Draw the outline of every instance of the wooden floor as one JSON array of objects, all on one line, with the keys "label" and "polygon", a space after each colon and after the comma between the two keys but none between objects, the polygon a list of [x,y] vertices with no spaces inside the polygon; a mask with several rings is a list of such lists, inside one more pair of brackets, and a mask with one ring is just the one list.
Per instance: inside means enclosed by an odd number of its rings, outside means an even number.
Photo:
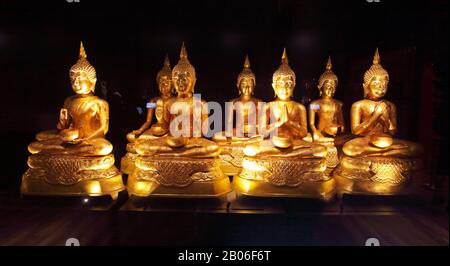
[{"label": "wooden floor", "polygon": [[90,198],[88,203],[83,202],[83,198],[20,198],[14,189],[0,193],[0,245],[65,245],[67,238],[77,238],[81,245],[327,245],[365,245],[367,238],[377,238],[381,245],[449,245],[449,220],[448,209],[442,205],[432,205],[428,200],[421,197],[394,198],[348,197],[328,203],[324,203],[311,200],[238,198],[231,201],[222,200],[141,200],[133,198],[128,199],[127,194],[122,194],[117,202],[112,202],[107,198]]}]

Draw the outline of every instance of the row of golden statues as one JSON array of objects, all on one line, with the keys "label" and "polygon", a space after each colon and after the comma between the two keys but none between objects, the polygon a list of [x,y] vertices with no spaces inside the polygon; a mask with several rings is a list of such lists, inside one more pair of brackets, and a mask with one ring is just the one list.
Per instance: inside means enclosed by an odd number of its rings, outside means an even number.
[{"label": "row of golden statues", "polygon": [[[216,133],[211,140],[198,133],[191,122],[188,136],[176,136],[171,133],[171,124],[183,110],[188,110],[190,121],[199,120],[203,122],[208,120],[208,114],[195,112],[193,95],[196,79],[195,69],[188,60],[188,55],[183,43],[178,63],[171,69],[168,57],[156,78],[160,93],[159,97],[151,99],[146,122],[140,127],[127,134],[127,152],[121,161],[121,171],[115,168],[112,144],[105,139],[109,121],[108,103],[94,95],[96,80],[96,71],[87,59],[86,53],[81,43],[79,59],[69,72],[72,88],[76,94],[66,99],[60,113],[57,129],[38,133],[35,141],[29,145],[28,169],[22,178],[21,193],[28,195],[76,195],[91,196],[110,195],[115,199],[120,191],[127,189],[129,194],[140,197],[155,196],[194,197],[219,197],[233,190],[240,194],[265,197],[297,197],[329,199],[336,194],[352,193],[386,195],[395,195],[407,191],[408,186],[421,169],[421,148],[418,144],[393,138],[397,130],[396,109],[395,104],[383,99],[388,87],[389,75],[380,62],[380,57],[377,49],[373,58],[372,66],[365,72],[363,80],[364,99],[354,103],[351,108],[351,133],[346,133],[344,125],[343,103],[333,98],[338,84],[338,78],[333,71],[330,57],[317,85],[321,98],[311,102],[308,109],[303,105],[292,100],[293,93],[296,83],[296,75],[289,65],[287,54],[284,49],[280,67],[273,73],[272,84],[276,99],[259,108],[261,101],[253,96],[256,80],[247,56],[243,68],[237,78],[237,86],[240,96],[230,102],[239,104],[239,108],[229,108],[226,123],[232,125],[234,116],[238,117],[239,125],[231,130]],[[126,189],[123,183],[121,172],[128,175]],[[251,117],[263,117],[253,122]],[[201,100],[200,105],[204,107],[207,103]],[[233,176],[232,184],[228,176]]]}]

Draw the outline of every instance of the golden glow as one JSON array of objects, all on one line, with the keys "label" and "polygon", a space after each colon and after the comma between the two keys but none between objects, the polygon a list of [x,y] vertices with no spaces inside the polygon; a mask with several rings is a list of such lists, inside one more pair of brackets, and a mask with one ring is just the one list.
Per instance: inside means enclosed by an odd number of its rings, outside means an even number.
[{"label": "golden glow", "polygon": [[96,75],[95,70],[92,65],[88,62],[85,50],[81,43],[80,52],[80,57],[77,63],[70,69],[70,76],[72,88],[76,95],[67,98],[62,109],[60,111],[59,121],[57,125],[57,130],[51,130],[38,133],[36,137],[37,141],[30,144],[28,148],[29,152],[35,154],[65,154],[97,156],[107,155],[111,153],[113,146],[104,137],[108,130],[109,112],[109,107],[107,102],[93,95],[96,81]]},{"label": "golden glow", "polygon": [[329,58],[327,63],[325,72],[319,77],[318,88],[322,99],[312,101],[309,106],[309,125],[311,129],[313,141],[320,142],[334,142],[334,137],[339,133],[344,133],[343,105],[341,102],[332,98],[335,94],[338,79],[332,70],[331,58]]},{"label": "golden glow", "polygon": [[[196,75],[194,67],[189,62],[186,48],[183,43],[180,54],[180,59],[173,69],[172,74],[172,82],[176,91],[177,95],[168,99],[165,104],[159,103],[165,107],[157,111],[158,117],[164,117],[164,109],[168,114],[168,120],[169,130],[166,135],[152,138],[139,138],[131,145],[127,146],[128,153],[136,152],[137,156],[135,160],[135,170],[130,173],[128,185],[130,193],[140,196],[147,196],[151,194],[164,196],[183,197],[196,197],[209,196],[213,197],[229,192],[230,186],[229,180],[220,169],[219,158],[221,149],[218,144],[203,137],[203,133],[207,130],[202,130],[201,126],[208,125],[208,113],[204,112],[207,108],[206,102],[193,97]],[[177,122],[181,122],[184,128],[180,129]],[[127,159],[132,157],[126,154]],[[181,137],[176,133],[182,133]]]},{"label": "golden glow", "polygon": [[233,180],[235,189],[239,192],[249,195],[264,196],[283,196],[328,198],[330,193],[334,193],[334,181],[331,191],[325,191],[322,184],[326,179],[326,160],[327,148],[319,144],[304,141],[303,139],[307,134],[306,108],[301,104],[291,100],[295,84],[295,74],[289,66],[286,52],[284,49],[280,67],[274,72],[272,86],[277,98],[265,106],[265,110],[261,110],[262,116],[260,128],[265,139],[248,145],[243,149],[244,157],[242,165],[242,171]]},{"label": "golden glow", "polygon": [[151,185],[149,183],[143,182],[136,182],[134,188],[134,192],[139,195],[139,194],[143,194],[144,193],[148,190]]},{"label": "golden glow", "polygon": [[[187,131],[187,136],[180,137],[176,136],[172,136],[170,131],[167,136],[160,138],[146,139],[136,142],[134,147],[139,155],[144,156],[150,156],[163,154],[165,156],[211,158],[217,157],[220,153],[220,149],[219,145],[204,138],[194,138],[198,130],[193,123],[189,123]],[[174,68],[172,72],[172,79],[178,95],[169,99],[167,103],[167,110],[173,109],[170,107],[179,106],[190,116],[188,118],[182,117],[188,121],[195,121],[200,118],[201,125],[207,124],[208,118],[208,114],[202,113],[197,118],[198,109],[203,110],[207,108],[207,103],[202,100],[197,103],[192,94],[194,90],[195,80],[195,70],[189,62],[187,58],[187,52],[183,43],[178,64]],[[180,120],[177,113],[169,115],[169,125]]]},{"label": "golden glow", "polygon": [[54,195],[76,195],[89,196],[110,195],[113,199],[117,198],[119,191],[124,189],[120,173],[114,165],[114,157],[111,153],[113,148],[112,144],[104,138],[109,128],[109,107],[107,102],[94,95],[96,80],[96,70],[89,62],[83,45],[81,42],[79,59],[72,67],[69,72],[70,81],[74,95],[67,98],[59,112],[59,120],[55,129],[39,132],[36,136],[36,141],[29,144],[28,149],[31,154],[28,160],[29,168],[22,178],[21,192],[25,194]]},{"label": "golden glow", "polygon": [[292,145],[292,141],[288,138],[287,137],[283,137],[273,136],[271,140],[272,140],[272,142],[275,146],[276,147],[284,149],[288,148]]},{"label": "golden glow", "polygon": [[[127,134],[127,138],[129,142],[135,142],[136,139],[145,139],[162,136],[168,133],[169,127],[169,117],[170,115],[169,110],[166,106],[170,98],[174,97],[172,87],[172,73],[168,56],[166,55],[163,67],[158,73],[156,78],[160,96],[150,99],[147,104],[148,108],[146,121],[142,124],[140,128]],[[127,148],[127,151],[134,153],[133,147]],[[156,119],[156,123],[153,123],[154,116]]]},{"label": "golden glow", "polygon": [[252,187],[251,181],[244,179],[240,179],[240,180],[239,184],[242,189],[244,192],[248,192],[251,191]]},{"label": "golden glow", "polygon": [[[126,146],[127,154],[121,159],[121,169],[125,174],[130,174],[134,171],[135,167],[134,165],[137,154],[135,142],[142,140],[159,138],[168,134],[169,130],[169,125],[170,115],[169,108],[167,107],[170,100],[173,96],[172,70],[170,67],[170,62],[168,56],[166,55],[162,69],[157,73],[156,80],[158,85],[160,96],[150,99],[147,105],[147,114],[146,121],[137,129],[127,134],[126,138],[130,143]],[[155,117],[157,121],[153,121]]]},{"label": "golden glow", "polygon": [[89,194],[100,194],[102,191],[101,186],[99,182],[93,182],[87,185],[87,190]]},{"label": "golden glow", "polygon": [[370,141],[370,143],[379,148],[385,148],[390,147],[393,143],[393,138],[390,136],[385,134],[379,135],[372,135]]},{"label": "golden glow", "polygon": [[[225,120],[227,131],[218,132],[211,138],[221,146],[221,168],[225,174],[233,176],[237,174],[241,171],[242,161],[245,153],[244,149],[246,145],[257,143],[263,139],[262,135],[259,133],[258,122],[260,113],[259,102],[263,102],[257,98],[253,97],[256,82],[256,78],[250,67],[250,59],[246,56],[243,69],[239,74],[237,78],[237,85],[239,97],[228,101],[232,104],[226,109]],[[234,123],[236,128],[232,128]]]},{"label": "golden glow", "polygon": [[261,172],[267,170],[264,167],[260,166],[257,164],[255,162],[244,159],[242,164],[243,168],[249,171],[254,172]]},{"label": "golden glow", "polygon": [[290,99],[295,86],[295,74],[289,66],[286,51],[284,49],[280,67],[273,73],[273,88],[277,99],[265,105],[265,109],[261,110],[262,114],[261,125],[259,127],[266,139],[258,143],[249,144],[244,150],[245,155],[253,157],[263,156],[290,157],[302,158],[307,157],[324,157],[322,150],[325,150],[324,154],[326,154],[326,148],[321,145],[304,141],[303,138],[308,134],[307,125],[306,108],[301,104]]},{"label": "golden glow", "polygon": [[245,147],[243,151],[245,155],[250,156],[255,156],[257,153],[257,149],[253,146],[248,146],[246,147]]},{"label": "golden glow", "polygon": [[[232,132],[218,132],[213,136],[213,140],[224,146],[231,144],[241,149],[245,146],[246,143],[254,141],[253,137],[258,137],[258,116],[259,114],[258,103],[262,101],[253,96],[256,80],[254,73],[251,71],[248,56],[246,56],[244,68],[238,76],[237,79],[237,85],[239,92],[239,97],[228,101],[232,104],[228,110],[227,108],[226,119],[226,125],[232,126],[235,121],[236,123],[236,128],[232,129]],[[235,116],[237,120],[233,120]]]},{"label": "golden glow", "polygon": [[393,138],[397,130],[397,119],[396,106],[392,103],[383,99],[388,87],[389,77],[388,72],[382,67],[379,53],[377,48],[373,60],[373,65],[365,72],[363,86],[365,99],[356,102],[352,105],[350,117],[352,134],[359,136],[343,144],[342,150],[345,156],[341,159],[341,164],[335,172],[336,178],[340,179],[340,190],[349,193],[353,192],[383,194],[395,194],[406,183],[405,181],[413,169],[414,159],[420,155],[422,148],[416,143]]},{"label": "golden glow", "polygon": [[[380,57],[377,49],[374,58],[372,67],[366,73],[364,77],[365,87],[365,99],[358,101],[352,105],[350,117],[352,133],[361,137],[359,137],[351,140],[344,144],[343,149],[344,154],[354,157],[371,155],[391,157],[392,156],[400,156],[407,157],[416,156],[420,153],[421,149],[417,144],[400,140],[394,140],[392,136],[397,132],[397,121],[396,106],[390,102],[382,99],[387,89],[388,73],[382,67],[380,63]],[[387,82],[377,82],[384,79]]]}]

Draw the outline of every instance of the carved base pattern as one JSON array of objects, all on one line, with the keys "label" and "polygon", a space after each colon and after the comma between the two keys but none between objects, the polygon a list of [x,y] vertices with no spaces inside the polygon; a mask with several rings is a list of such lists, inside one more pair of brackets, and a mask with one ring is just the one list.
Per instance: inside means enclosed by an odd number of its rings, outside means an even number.
[{"label": "carved base pattern", "polygon": [[120,172],[114,165],[114,157],[112,154],[105,156],[92,157],[86,156],[64,155],[35,154],[28,157],[28,164],[29,168],[22,177],[21,193],[25,194],[48,195],[86,195],[90,196],[109,195],[116,199],[118,192],[125,189],[122,181]]},{"label": "carved base pattern", "polygon": [[68,185],[72,185],[81,181],[86,180],[111,177],[119,174],[119,172],[114,165],[114,158],[112,154],[107,156],[95,157],[91,157],[67,155],[31,155],[28,159],[28,165],[30,168],[24,175],[31,178],[43,178],[47,182],[51,184]]},{"label": "carved base pattern", "polygon": [[245,158],[244,161],[244,167],[239,176],[244,179],[257,180],[261,180],[277,186],[288,186],[293,187],[301,185],[304,182],[311,182],[328,180],[330,178],[325,174],[326,166],[326,162],[325,158],[303,159],[292,158],[274,159],[267,159]]},{"label": "carved base pattern", "polygon": [[148,196],[151,194],[158,196],[183,197],[214,197],[218,195],[223,195],[231,191],[231,186],[228,177],[224,175],[220,168],[220,160],[217,158],[186,158],[172,157],[144,156],[139,156],[136,160],[136,170],[129,176],[128,187],[129,193],[139,196]]},{"label": "carved base pattern", "polygon": [[336,169],[334,173],[335,177],[340,181],[340,190],[344,193],[354,193],[395,194],[411,183],[414,176],[422,169],[422,163],[420,159],[410,158],[397,158],[373,157],[355,158],[344,156],[341,161],[340,165]]},{"label": "carved base pattern", "polygon": [[125,156],[123,158],[122,156],[120,168],[123,173],[130,175],[135,169],[135,162],[138,156],[138,154],[137,153],[127,152]]},{"label": "carved base pattern", "polygon": [[220,156],[219,155],[222,171],[227,175],[232,176],[236,175],[241,171],[242,167],[243,157],[244,159],[243,147],[233,147],[221,146],[222,152]]},{"label": "carved base pattern", "polygon": [[167,158],[147,157],[141,156],[136,161],[136,166],[137,168],[135,174],[138,180],[145,180],[154,182],[166,186],[171,186],[184,187],[189,185],[193,182],[200,182],[209,181],[223,177],[223,174],[220,169],[219,160],[211,158],[212,159]]},{"label": "carved base pattern", "polygon": [[331,145],[323,144],[327,149],[326,162],[328,168],[335,168],[339,163],[338,151],[332,142],[332,144]]}]

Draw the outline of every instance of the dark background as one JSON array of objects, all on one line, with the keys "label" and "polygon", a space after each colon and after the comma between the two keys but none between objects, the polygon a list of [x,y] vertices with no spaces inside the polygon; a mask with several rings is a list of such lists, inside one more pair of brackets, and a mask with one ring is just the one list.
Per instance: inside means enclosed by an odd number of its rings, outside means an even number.
[{"label": "dark background", "polygon": [[[257,81],[255,96],[267,101],[274,99],[271,84],[272,73],[278,68],[283,47],[287,48],[290,64],[298,76],[294,99],[305,104],[318,96],[316,81],[323,71],[328,55],[332,56],[334,71],[340,78],[336,98],[344,102],[347,124],[351,104],[362,98],[363,90],[361,85],[364,72],[370,67],[375,48],[379,47],[383,66],[391,74],[387,99],[398,105],[398,137],[419,142],[425,145],[430,175],[448,175],[448,102],[448,1],[402,1],[382,0],[378,3],[370,3],[365,0],[339,1],[304,0],[250,1],[95,1],[82,0],[78,3],[62,1],[0,1],[0,119],[3,173],[6,182],[0,183],[17,185],[26,167],[27,145],[38,131],[55,127],[64,98],[72,94],[68,71],[78,58],[79,42],[83,41],[90,61],[96,69],[98,78],[96,93],[110,102],[110,131],[107,137],[113,142],[117,163],[124,152],[126,133],[138,127],[145,120],[145,101],[158,94],[155,78],[167,52],[173,65],[177,63],[181,42],[185,42],[190,60],[197,72],[196,92],[201,93],[204,100],[223,102],[237,96],[236,77],[242,68],[244,57],[248,53]],[[137,107],[144,107],[144,113],[139,114]]]}]

